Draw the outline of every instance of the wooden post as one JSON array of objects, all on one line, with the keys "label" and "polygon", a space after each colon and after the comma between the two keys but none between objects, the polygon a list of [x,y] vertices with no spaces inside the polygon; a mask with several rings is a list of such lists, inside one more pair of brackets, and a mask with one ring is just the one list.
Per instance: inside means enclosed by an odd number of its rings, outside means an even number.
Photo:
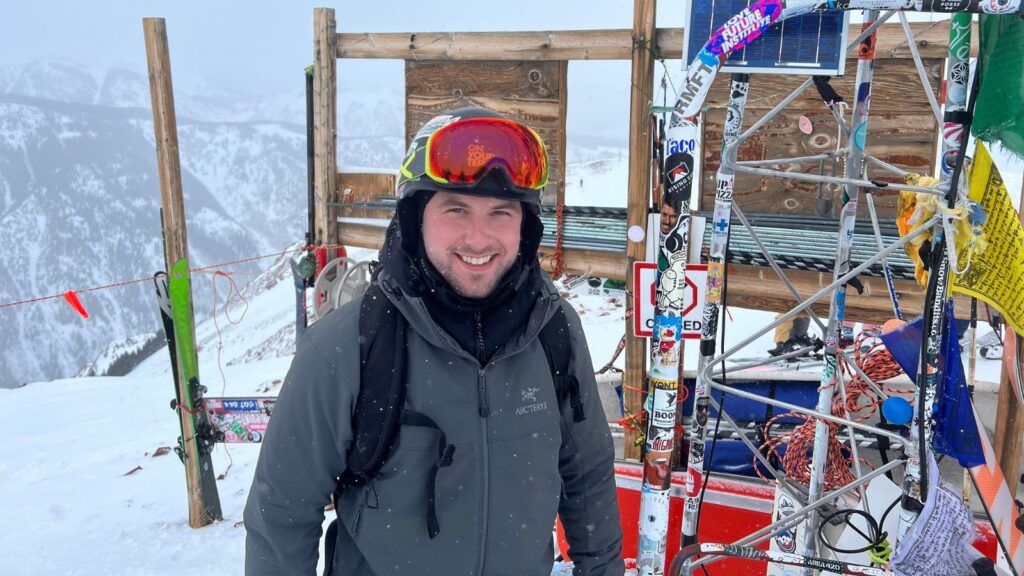
[{"label": "wooden post", "polygon": [[[634,18],[632,32],[632,83],[630,109],[629,169],[627,207],[627,226],[646,228],[648,196],[650,189],[650,122],[649,118],[654,80],[654,62],[652,47],[655,37],[655,22],[656,0],[634,0]],[[627,275],[625,370],[623,382],[624,401],[626,409],[633,414],[640,414],[644,397],[640,391],[646,370],[646,340],[632,335],[632,306],[632,296],[634,289],[631,270],[634,262],[645,259],[645,241],[636,242],[627,240]],[[624,456],[628,459],[640,459],[640,450],[636,443],[638,432],[628,429],[624,442]]]},{"label": "wooden post", "polygon": [[316,211],[315,244],[337,244],[337,209],[327,204],[337,202],[336,184],[337,176],[337,122],[336,77],[337,37],[334,10],[326,8],[315,8],[314,13],[314,122],[315,174],[314,188]]},{"label": "wooden post", "polygon": [[[1011,377],[1005,364],[1002,369],[996,416],[995,438],[993,447],[1005,477],[1011,494],[1015,494],[1021,477],[1022,451],[1024,447],[1024,409],[1011,385]],[[1016,346],[1017,373],[1024,371],[1024,338],[1019,334],[1013,334],[1014,342],[1004,342],[1004,347]],[[1022,186],[1019,207],[1020,220],[1024,225],[1024,186]]]},{"label": "wooden post", "polygon": [[559,66],[559,103],[558,118],[559,126],[557,139],[558,155],[556,162],[561,171],[561,175],[557,182],[556,195],[556,206],[565,204],[565,192],[567,179],[566,146],[567,132],[566,128],[568,93],[567,87],[568,61],[560,61]]},{"label": "wooden post", "polygon": [[[165,20],[161,18],[144,18],[143,23],[154,123],[154,129],[164,226],[165,256],[169,274],[172,263],[188,259],[188,248],[172,82]],[[190,527],[199,528],[221,519],[221,510],[210,455],[197,449],[197,443],[187,440],[196,436],[196,422],[194,417],[184,410],[179,410],[185,464]],[[179,399],[191,397],[180,365],[176,385]],[[190,332],[195,332],[194,313],[190,306],[187,312]],[[179,365],[183,355],[178,354]],[[201,418],[206,416],[200,411]]]}]

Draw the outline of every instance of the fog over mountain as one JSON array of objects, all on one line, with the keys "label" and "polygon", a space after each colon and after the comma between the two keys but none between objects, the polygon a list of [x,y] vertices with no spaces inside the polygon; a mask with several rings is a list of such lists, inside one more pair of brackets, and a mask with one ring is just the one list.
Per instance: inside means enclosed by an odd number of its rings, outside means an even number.
[{"label": "fog over mountain", "polygon": [[[159,218],[160,200],[147,79],[136,71],[91,69],[66,62],[45,61],[0,70],[0,245],[0,304],[146,277],[164,267]],[[277,252],[302,239],[306,220],[306,157],[304,95],[301,90],[274,100],[252,99],[232,93],[176,94],[183,182],[192,264],[200,266]],[[59,299],[0,309],[0,387],[76,374],[112,341],[158,330],[151,282],[143,282],[80,294],[92,317],[85,321]],[[352,166],[397,166],[401,152],[401,111],[391,109],[373,92],[344,102],[342,129],[354,136],[341,141],[342,155]],[[196,314],[207,316],[213,305],[210,275],[197,275],[194,281]],[[267,261],[232,267],[243,285]]]},{"label": "fog over mountain", "polygon": [[[335,7],[339,32],[394,32],[630,28],[633,3],[625,0],[571,1],[557,4],[525,0],[512,11],[492,10],[460,0],[425,3],[391,0],[374,3],[231,1],[224,2],[124,0],[88,4],[58,0],[36,3],[7,3],[0,7],[0,305],[148,277],[164,267],[159,218],[159,191],[141,19],[152,15],[166,18],[174,81],[182,171],[192,264],[198,266],[278,252],[302,239],[306,220],[305,102],[302,69],[312,61],[312,20],[314,5]],[[155,332],[158,325],[150,281],[79,293],[92,318],[84,320],[58,298],[0,309],[0,387],[73,375],[92,364],[109,345]],[[338,61],[339,165],[346,169],[396,169],[404,147],[404,71],[402,61]],[[629,61],[573,62],[569,68],[568,155],[590,158],[589,150],[625,148],[628,136]],[[214,306],[210,275],[199,274],[193,281],[196,314],[205,318]],[[242,285],[270,261],[232,267]],[[659,25],[680,26],[679,6],[662,6]],[[678,74],[679,63],[668,62],[665,68]]]}]

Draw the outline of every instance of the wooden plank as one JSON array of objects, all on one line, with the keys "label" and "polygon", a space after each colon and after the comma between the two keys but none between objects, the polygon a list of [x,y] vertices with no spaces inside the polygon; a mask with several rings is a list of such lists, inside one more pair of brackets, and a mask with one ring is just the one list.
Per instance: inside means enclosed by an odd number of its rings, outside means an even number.
[{"label": "wooden plank", "polygon": [[[1009,383],[1005,366],[1002,372],[998,398],[994,441],[993,448],[1002,470],[1011,494],[1016,494],[1021,475],[1022,451],[1024,447],[1024,410]],[[1018,355],[1021,349],[1022,339],[1017,336]]]},{"label": "wooden plank", "polygon": [[[172,79],[166,25],[163,18],[143,18],[143,24],[154,124],[154,131],[160,188],[166,271],[170,275],[171,267],[180,260],[188,261],[188,245]],[[209,454],[200,454],[194,441],[183,441],[189,519],[191,528],[198,528],[222,519],[220,502]],[[196,417],[184,410],[178,410],[182,435],[186,440],[196,436],[196,419],[205,422],[205,412],[200,410]],[[189,387],[183,376],[179,355],[179,365],[175,373],[178,398],[192,398]],[[190,304],[187,316],[191,332],[195,331],[194,311]]]},{"label": "wooden plank", "polygon": [[341,205],[337,210],[338,216],[353,218],[379,218],[390,219],[393,214],[393,209],[373,209],[344,206],[357,203],[374,202],[379,202],[382,197],[394,197],[397,185],[397,174],[383,172],[379,173],[337,173],[337,188]]},{"label": "wooden plank", "polygon": [[[578,274],[587,274],[606,278],[625,279],[625,261],[623,253],[593,250],[566,248],[563,253],[567,272]],[[342,245],[378,250],[382,247],[385,235],[385,227],[368,224],[347,223],[339,228],[339,240]],[[538,252],[543,268],[549,272],[552,267],[552,257],[553,247],[543,245]]]},{"label": "wooden plank", "polygon": [[[354,58],[426,60],[627,60],[632,58],[632,35],[629,29],[594,30],[534,31],[524,32],[427,32],[405,33],[338,33],[337,58]],[[945,58],[948,48],[948,23],[940,22],[915,22],[910,25],[922,58]],[[899,23],[887,23],[879,29],[875,59],[910,58],[910,51]],[[661,58],[678,59],[682,57],[683,28],[657,28],[655,35],[654,49]],[[849,38],[853,40],[860,32],[860,24],[851,24]],[[978,45],[975,40],[971,55],[976,55]],[[973,39],[978,37],[976,27]]]},{"label": "wooden plank", "polygon": [[[795,305],[793,298],[783,282],[767,267],[740,265],[729,265],[730,280],[728,299],[728,306],[782,312],[788,311]],[[629,281],[625,255],[619,252],[566,248],[563,255],[567,272]],[[884,279],[871,277],[861,277],[866,292],[861,296],[854,290],[849,291],[847,301],[847,317],[854,321],[880,323],[892,317],[891,307]],[[345,245],[378,250],[382,246],[385,228],[378,226],[350,223],[340,228],[340,242]],[[787,270],[787,276],[804,298],[812,295],[831,282],[831,273]],[[924,291],[914,281],[896,280],[895,287],[901,298],[901,306],[907,316],[920,315],[923,309]],[[542,246],[539,253],[544,269],[551,271],[553,247]],[[969,300],[961,295],[955,295],[956,314],[961,317],[969,312]],[[824,316],[828,311],[828,298],[823,298],[813,309]]]},{"label": "wooden plank", "polygon": [[[767,267],[740,265],[729,265],[730,278],[728,298],[730,306],[780,312],[786,312],[796,304],[785,284]],[[846,317],[852,321],[880,323],[892,318],[892,311],[885,280],[881,278],[861,276],[865,294],[859,294],[851,288],[847,294]],[[803,298],[807,298],[831,283],[833,274],[808,271],[786,270],[787,277]],[[909,318],[923,313],[924,289],[911,280],[895,280],[894,285],[899,296],[903,313]],[[955,301],[955,309],[958,316],[969,313],[969,299],[957,294]],[[811,307],[814,311],[823,317],[828,315],[829,302],[827,296]]]},{"label": "wooden plank", "polygon": [[[557,62],[474,61],[470,62],[406,61],[406,144],[410,143],[418,128],[438,114],[462,107],[480,106],[494,110],[529,126],[538,132],[548,148],[549,160],[549,181],[547,190],[552,191],[564,186],[564,131],[565,117],[562,113],[562,91],[566,83],[565,78],[566,68]],[[554,206],[555,195],[547,194],[545,200]]]},{"label": "wooden plank", "polygon": [[337,39],[334,9],[316,8],[314,12],[314,142],[315,150],[314,161],[315,177],[314,184],[316,229],[315,234],[315,244],[333,244],[337,242],[337,212],[329,204],[337,201],[336,180],[337,166],[337,95],[336,63]]},{"label": "wooden plank", "polygon": [[[560,167],[566,167],[567,138],[566,123],[568,104],[568,61],[561,61],[559,65],[559,87],[558,91],[559,103],[558,117],[560,121],[557,136],[557,142],[555,150],[559,156],[550,162]],[[555,205],[565,205],[565,198],[566,180],[564,176],[564,169],[560,169],[560,176],[554,189]],[[549,192],[552,188],[550,184],[545,192]]]},{"label": "wooden plank", "polygon": [[[629,227],[636,226],[646,229],[648,196],[650,192],[651,138],[650,106],[652,102],[654,81],[654,60],[651,48],[655,37],[656,0],[634,0],[634,15],[632,33],[632,59],[629,142],[629,165],[627,203],[627,223]],[[641,392],[646,375],[647,339],[632,336],[630,327],[632,298],[626,297],[625,342],[625,369],[623,378],[624,406],[631,414],[639,414],[643,406],[643,396]],[[634,262],[645,260],[645,243],[628,240],[626,252],[626,271],[631,270]],[[624,458],[639,460],[641,452],[637,445],[638,431],[626,429],[624,443]],[[627,294],[632,294],[634,289],[632,274],[626,274]]]},{"label": "wooden plank", "polygon": [[[413,60],[509,60],[520,61],[627,60],[631,58],[632,45],[631,31],[627,29],[511,32],[430,32],[408,33],[351,33],[339,34],[337,58],[383,58]],[[680,58],[683,30],[679,28],[658,29],[656,48],[667,58]]]},{"label": "wooden plank", "polygon": [[[878,65],[875,70],[867,142],[868,153],[902,169],[930,175],[933,170],[937,126],[912,60],[889,60]],[[812,86],[741,146],[738,153],[740,161],[806,156],[835,151],[838,125]],[[796,214],[837,217],[840,204],[838,186],[821,185],[823,201],[819,201],[819,184],[738,173],[735,182],[737,200],[746,213]],[[714,179],[720,160],[724,107],[728,100],[728,76],[717,78],[709,95],[704,127],[702,206],[713,206],[715,185]],[[805,78],[793,76],[754,76],[745,116],[745,126],[751,126],[800,84]],[[853,100],[856,59],[848,61],[847,76],[831,81],[833,88],[849,102]],[[876,191],[875,202],[880,218],[894,218],[897,191]],[[817,164],[791,164],[777,168],[808,173],[832,175],[833,161]],[[943,67],[942,60],[930,59],[923,61],[934,91],[939,89]],[[897,177],[873,167],[869,174],[872,179],[897,182]],[[809,135],[800,132],[798,124],[801,113],[811,120],[814,131]],[[835,161],[835,174],[843,175],[843,161]],[[861,202],[858,216],[867,218],[866,202]]]}]

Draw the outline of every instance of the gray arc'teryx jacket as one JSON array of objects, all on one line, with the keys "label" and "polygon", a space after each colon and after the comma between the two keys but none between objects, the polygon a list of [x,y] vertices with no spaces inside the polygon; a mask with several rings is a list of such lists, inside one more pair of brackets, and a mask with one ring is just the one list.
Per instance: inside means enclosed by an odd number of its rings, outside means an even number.
[{"label": "gray arc'teryx jacket", "polygon": [[[404,296],[392,301],[409,322],[407,406],[434,419],[456,447],[453,463],[436,474],[436,508],[441,532],[433,541],[428,537],[426,521],[428,479],[437,458],[437,431],[424,428],[402,426],[399,443],[371,487],[347,490],[339,505],[341,520],[334,573],[340,576],[548,576],[553,563],[551,534],[556,512],[561,513],[577,575],[619,576],[624,573],[613,467],[613,445],[598,396],[590,357],[578,316],[544,276],[547,295],[538,299],[525,327],[484,366],[439,328],[420,299]],[[352,439],[351,420],[359,388],[358,302],[350,303],[320,320],[307,331],[299,345],[264,441],[244,516],[247,531],[245,575],[314,574],[324,512],[338,476],[346,469],[346,452]],[[579,380],[586,420],[575,424],[568,406],[563,419],[557,405],[551,373],[537,334],[559,305],[565,307],[575,357],[571,369]]]}]

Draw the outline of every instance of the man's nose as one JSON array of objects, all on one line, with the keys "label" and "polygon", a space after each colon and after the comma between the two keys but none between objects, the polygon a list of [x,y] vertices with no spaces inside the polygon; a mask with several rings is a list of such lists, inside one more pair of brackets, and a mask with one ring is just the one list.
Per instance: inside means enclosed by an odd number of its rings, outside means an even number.
[{"label": "man's nose", "polygon": [[467,246],[482,248],[488,246],[491,242],[491,236],[488,222],[486,218],[480,217],[472,217],[468,223],[463,235],[463,241]]}]

